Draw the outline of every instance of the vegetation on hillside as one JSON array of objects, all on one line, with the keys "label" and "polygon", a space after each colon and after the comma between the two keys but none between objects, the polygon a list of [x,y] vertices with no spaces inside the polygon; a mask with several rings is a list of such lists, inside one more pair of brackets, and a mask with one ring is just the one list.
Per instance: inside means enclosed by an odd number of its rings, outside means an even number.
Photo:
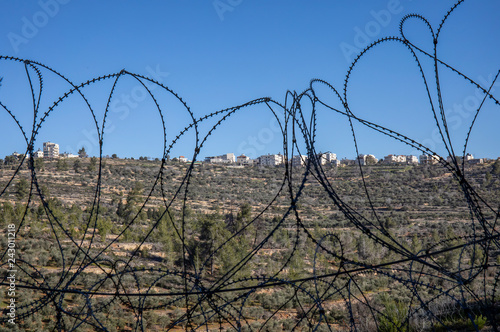
[{"label": "vegetation on hillside", "polygon": [[[479,244],[453,250],[484,231],[471,212],[458,182],[447,169],[439,166],[394,166],[372,165],[363,168],[364,182],[358,167],[324,167],[324,175],[334,191],[357,216],[361,224],[357,225],[335,206],[316,174],[309,174],[302,188],[303,168],[294,168],[291,175],[284,167],[251,167],[239,168],[202,164],[190,169],[188,164],[170,162],[162,167],[160,161],[84,158],[35,161],[33,170],[37,181],[33,183],[31,171],[25,164],[0,199],[0,226],[4,231],[11,222],[19,226],[16,242],[19,264],[18,284],[65,288],[59,281],[69,282],[72,289],[109,293],[194,293],[188,296],[176,295],[148,297],[61,295],[27,289],[19,290],[19,313],[29,311],[24,305],[44,302],[43,312],[20,320],[20,328],[33,331],[53,329],[55,306],[61,303],[70,313],[64,321],[71,327],[79,322],[91,304],[109,328],[130,329],[138,314],[137,307],[147,329],[162,330],[170,326],[194,326],[208,321],[210,329],[235,328],[230,322],[237,321],[245,324],[244,330],[255,330],[263,324],[271,331],[317,328],[317,330],[348,329],[354,324],[361,330],[406,331],[485,326],[494,317],[498,299],[492,292],[499,252]],[[500,206],[500,164],[499,160],[482,165],[469,166],[465,171],[468,184],[491,206]],[[17,168],[16,161],[5,159],[0,169],[0,187],[5,187]],[[420,260],[405,260],[409,256],[442,251],[434,256]],[[469,280],[464,294],[457,286],[457,280]],[[494,223],[496,216],[484,210],[485,222]],[[279,283],[273,287],[244,290],[265,283]],[[377,241],[360,226],[365,226],[385,242]],[[464,312],[458,303],[465,303],[473,310]],[[210,293],[225,289],[240,289],[229,292]],[[400,263],[377,267],[373,266],[396,261]],[[81,330],[91,330],[97,327],[88,324]],[[0,241],[4,249],[8,238],[4,236]],[[293,206],[289,197],[299,195]],[[487,300],[474,295],[494,296]],[[481,278],[471,278],[476,272]]]}]

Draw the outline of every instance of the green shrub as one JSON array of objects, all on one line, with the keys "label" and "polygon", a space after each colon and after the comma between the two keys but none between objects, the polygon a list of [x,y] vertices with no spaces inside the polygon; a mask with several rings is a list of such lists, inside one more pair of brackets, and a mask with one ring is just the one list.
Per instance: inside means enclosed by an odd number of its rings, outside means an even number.
[{"label": "green shrub", "polygon": [[469,330],[475,330],[475,326],[477,326],[478,331],[479,330],[483,329],[486,324],[487,320],[487,318],[482,315],[477,315],[474,320],[474,324],[469,320],[467,325]]},{"label": "green shrub", "polygon": [[408,306],[401,302],[396,302],[393,300],[389,300],[385,302],[385,307],[381,314],[378,317],[378,331],[385,332],[404,332],[409,331],[408,325],[406,320],[408,312]]}]

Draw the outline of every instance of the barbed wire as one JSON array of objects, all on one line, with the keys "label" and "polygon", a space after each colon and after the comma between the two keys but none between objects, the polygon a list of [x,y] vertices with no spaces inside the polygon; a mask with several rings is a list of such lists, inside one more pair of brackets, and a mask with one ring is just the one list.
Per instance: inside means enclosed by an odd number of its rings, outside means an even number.
[{"label": "barbed wire", "polygon": [[[134,330],[147,331],[149,314],[177,310],[176,316],[163,328],[167,330],[279,330],[331,331],[336,329],[355,330],[431,330],[456,328],[447,318],[459,316],[477,330],[481,328],[481,319],[485,319],[492,330],[498,331],[499,302],[497,292],[500,277],[499,260],[500,247],[498,225],[500,210],[480,195],[465,175],[465,159],[468,143],[478,116],[487,100],[500,104],[492,94],[500,70],[489,86],[483,86],[437,57],[440,32],[449,16],[462,4],[463,0],[457,2],[445,15],[435,33],[431,24],[421,15],[406,15],[400,22],[400,37],[385,37],[373,42],[360,52],[347,71],[341,92],[325,80],[312,79],[308,89],[300,93],[288,91],[283,104],[267,96],[198,117],[176,92],[157,80],[124,70],[75,84],[51,67],[35,61],[0,55],[0,62],[23,64],[29,85],[33,114],[32,128],[27,132],[10,107],[0,100],[0,105],[19,129],[26,143],[26,151],[0,193],[6,202],[9,190],[27,166],[30,176],[30,190],[20,218],[15,222],[18,248],[36,221],[28,215],[34,206],[41,208],[57,254],[57,272],[48,269],[38,262],[18,257],[9,269],[8,246],[1,253],[2,287],[10,287],[8,270],[16,270],[16,290],[30,292],[16,305],[16,323],[44,320],[46,325],[57,331],[96,330],[116,330],[112,310],[125,311],[133,321],[128,324]],[[425,249],[413,249],[387,226],[377,208],[364,165],[357,163],[363,195],[367,200],[368,215],[346,202],[316,151],[317,117],[320,111],[331,112],[347,118],[356,154],[360,155],[355,123],[437,159],[440,166],[451,174],[464,199],[470,222],[470,232],[436,240]],[[188,210],[193,198],[189,195],[195,179],[195,165],[208,140],[231,116],[256,106],[265,106],[277,121],[283,141],[284,168],[278,189],[254,217],[247,220],[219,243],[210,243],[210,253],[200,262],[190,241],[199,239],[193,232]],[[146,92],[159,115],[163,133],[163,153],[159,167],[144,201],[112,239],[98,246],[96,230],[103,210],[103,147],[106,125],[118,83],[128,77],[137,82]],[[73,235],[41,185],[34,157],[34,146],[45,121],[65,103],[72,103],[70,97],[80,98],[89,110],[97,133],[99,149],[97,181],[82,234]],[[352,74],[366,55],[388,43],[397,44],[408,52],[420,74],[439,135],[452,161],[447,161],[435,151],[400,132],[359,117],[351,111],[348,94]],[[358,233],[360,241],[369,241],[379,250],[389,253],[385,261],[377,263],[350,255],[341,231],[332,228],[320,236],[313,230],[299,206],[310,183],[317,183],[330,203]],[[456,158],[441,92],[440,70],[447,70],[479,90],[483,96],[467,132],[461,158]],[[231,245],[242,241],[266,214],[271,212],[282,197],[287,197],[288,206],[276,221],[227,268],[216,273],[210,270],[216,257],[231,254]],[[179,243],[179,262],[173,267],[144,267],[145,262],[161,265],[157,260],[141,254],[147,244],[153,242],[165,221],[174,238],[169,241]],[[292,234],[292,242],[276,271],[261,275],[245,271],[283,229]],[[128,257],[110,256],[111,249],[139,224],[141,216],[149,206],[156,204],[157,191],[161,198],[162,211],[135,244]],[[189,134],[194,136],[193,156],[177,186],[169,180],[169,157],[177,143]],[[190,120],[175,136],[167,132],[166,105],[161,102],[160,93],[166,93],[177,101]],[[433,52],[424,51],[405,37],[405,23],[412,19],[420,21],[427,27],[433,39]],[[111,82],[101,124],[84,89],[104,82]],[[67,92],[51,102],[51,106],[42,111],[42,100],[50,86],[43,78],[53,74],[68,87]],[[381,284],[405,293],[398,299],[379,298],[363,284],[366,278],[380,280]],[[258,295],[267,293],[285,295],[281,302],[266,308],[270,313],[257,317],[249,312],[258,307]],[[311,249],[311,274],[295,277],[290,273],[296,261],[305,259],[301,254]],[[307,155],[305,166],[298,171],[289,161],[291,155]],[[431,76],[425,73],[422,62],[432,60],[434,70]],[[283,316],[290,316],[290,305],[296,310],[290,324],[285,327]],[[10,325],[7,307],[0,319],[2,326]],[[333,96],[341,104],[341,109],[326,101]],[[377,294],[395,294],[381,286]],[[321,95],[324,87],[333,95]],[[457,264],[449,264],[451,252]],[[307,150],[301,151],[300,139]],[[435,83],[435,92],[430,85],[432,79]],[[200,126],[211,128],[204,133]]]}]

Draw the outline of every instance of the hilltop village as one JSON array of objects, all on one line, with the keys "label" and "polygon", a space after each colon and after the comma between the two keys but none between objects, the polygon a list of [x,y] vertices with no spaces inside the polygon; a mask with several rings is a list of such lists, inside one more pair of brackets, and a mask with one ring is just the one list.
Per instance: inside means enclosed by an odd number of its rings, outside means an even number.
[{"label": "hilltop village", "polygon": [[[418,157],[414,155],[403,155],[389,154],[380,159],[372,154],[360,154],[354,159],[338,159],[336,154],[331,152],[316,154],[317,161],[322,165],[342,166],[386,164],[387,165],[431,165],[436,164],[440,161],[440,157],[436,155],[423,154]],[[242,154],[237,156],[233,153],[227,153],[222,155],[205,157],[203,161],[196,161],[195,164],[202,164],[200,163],[239,166],[278,166],[287,163],[287,157],[279,153],[262,155],[254,159]],[[43,150],[39,149],[32,154],[34,158],[54,159],[65,158],[84,158],[88,156],[84,148],[80,149],[77,155],[69,153],[59,153],[59,144],[50,142],[43,142]],[[292,166],[305,166],[309,157],[306,155],[294,155],[288,160]],[[471,154],[467,153],[464,162],[471,165],[478,164],[482,164],[487,160],[484,158],[476,158]],[[186,156],[173,157],[167,156],[168,161],[184,163],[192,163]],[[5,157],[4,163],[8,163],[16,159],[21,159],[24,155],[15,152],[11,155]],[[454,158],[458,163],[462,163],[462,156],[457,156],[453,157],[447,156],[447,162],[453,162]],[[139,160],[158,160],[158,158],[140,157]],[[111,156],[104,156],[104,158],[119,158],[115,153]]]}]

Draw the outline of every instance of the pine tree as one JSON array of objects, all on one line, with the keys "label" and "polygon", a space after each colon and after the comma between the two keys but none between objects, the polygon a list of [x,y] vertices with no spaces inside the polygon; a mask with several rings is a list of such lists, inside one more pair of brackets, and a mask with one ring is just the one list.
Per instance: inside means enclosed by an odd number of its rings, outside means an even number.
[{"label": "pine tree", "polygon": [[495,175],[499,175],[500,173],[500,158],[498,159],[497,159],[493,165],[492,172]]},{"label": "pine tree", "polygon": [[86,152],[85,147],[82,147],[78,152],[78,154],[80,158],[84,158],[88,157],[87,153]]},{"label": "pine tree", "polygon": [[23,200],[21,199],[26,198],[29,192],[29,184],[27,180],[23,178],[21,178],[17,183],[15,188],[16,190],[16,197],[18,201]]}]

